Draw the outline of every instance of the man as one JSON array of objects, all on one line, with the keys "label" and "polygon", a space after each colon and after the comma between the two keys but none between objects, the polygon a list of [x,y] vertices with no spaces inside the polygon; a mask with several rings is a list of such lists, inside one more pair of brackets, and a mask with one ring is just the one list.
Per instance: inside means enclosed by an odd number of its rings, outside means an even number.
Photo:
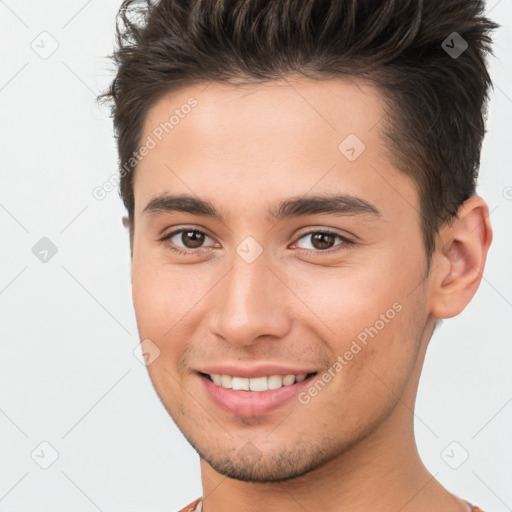
[{"label": "man", "polygon": [[362,0],[187,1],[167,0],[149,4],[126,0],[119,13],[117,75],[105,97],[111,99],[120,159],[121,193],[129,215],[133,298],[140,337],[147,352],[159,355],[147,367],[158,397],[200,457],[203,494],[182,511],[224,512],[243,511],[475,511],[480,509],[446,490],[425,468],[418,454],[413,433],[414,404],[424,356],[437,321],[458,315],[478,289],[492,236],[487,204],[475,192],[489,79],[485,63],[494,24],[483,17],[482,1],[452,0],[371,2]]}]

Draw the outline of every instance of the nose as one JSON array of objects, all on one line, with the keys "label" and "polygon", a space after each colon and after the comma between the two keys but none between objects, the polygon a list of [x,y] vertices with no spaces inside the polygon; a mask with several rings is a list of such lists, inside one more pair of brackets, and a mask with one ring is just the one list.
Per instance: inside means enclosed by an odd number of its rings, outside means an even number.
[{"label": "nose", "polygon": [[255,343],[257,339],[270,337],[275,338],[283,337],[289,332],[292,322],[290,311],[287,306],[290,299],[290,292],[280,279],[285,280],[283,276],[276,277],[280,274],[278,269],[270,268],[267,259],[262,255],[250,264],[235,253],[232,260],[232,267],[216,288],[217,292],[213,298],[213,306],[210,312],[210,328],[213,333],[233,345],[241,347],[246,347]]}]

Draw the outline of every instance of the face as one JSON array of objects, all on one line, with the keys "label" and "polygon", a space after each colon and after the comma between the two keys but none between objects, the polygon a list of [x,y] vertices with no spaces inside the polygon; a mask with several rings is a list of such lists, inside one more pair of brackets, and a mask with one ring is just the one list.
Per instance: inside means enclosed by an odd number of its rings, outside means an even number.
[{"label": "face", "polygon": [[247,86],[212,83],[191,86],[161,98],[148,113],[141,142],[146,145],[134,178],[135,203],[132,272],[133,298],[140,337],[150,348],[149,374],[161,401],[187,439],[210,466],[228,477],[251,481],[287,480],[319,467],[380,430],[385,419],[393,415],[398,401],[416,387],[418,358],[427,336],[428,313],[426,262],[419,221],[419,198],[414,183],[392,165],[382,134],[383,100],[374,88],[357,81],[312,81],[301,78]]}]

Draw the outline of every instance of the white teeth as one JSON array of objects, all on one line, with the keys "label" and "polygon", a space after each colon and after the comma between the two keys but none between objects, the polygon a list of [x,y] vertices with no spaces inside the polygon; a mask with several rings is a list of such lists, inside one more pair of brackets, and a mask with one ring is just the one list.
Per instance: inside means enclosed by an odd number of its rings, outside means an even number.
[{"label": "white teeth", "polygon": [[274,375],[267,377],[245,378],[227,375],[214,374],[210,374],[211,378],[216,385],[229,389],[251,391],[262,391],[278,389],[284,386],[288,386],[292,385],[296,382],[301,382],[305,379],[307,374],[303,374],[295,375],[291,374],[284,376],[278,375]]},{"label": "white teeth", "polygon": [[268,379],[268,388],[269,390],[281,388],[283,384],[283,377],[278,375],[273,375],[275,376],[270,376]]},{"label": "white teeth", "polygon": [[228,375],[222,375],[221,378],[221,386],[225,388],[231,389],[232,387],[232,377]]},{"label": "white teeth", "polygon": [[267,377],[257,377],[259,378],[255,378],[249,379],[249,387],[251,391],[264,391],[268,389],[267,384]]},{"label": "white teeth", "polygon": [[295,380],[295,376],[293,375],[285,375],[287,376],[283,377],[283,385],[289,385],[294,384]]},{"label": "white teeth", "polygon": [[249,390],[249,378],[233,377],[232,380],[232,389],[235,390]]}]

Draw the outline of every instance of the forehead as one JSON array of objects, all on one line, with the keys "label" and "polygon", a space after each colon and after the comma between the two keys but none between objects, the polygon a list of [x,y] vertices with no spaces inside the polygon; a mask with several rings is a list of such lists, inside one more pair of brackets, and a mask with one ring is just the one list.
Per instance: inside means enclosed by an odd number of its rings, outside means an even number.
[{"label": "forehead", "polygon": [[[211,82],[198,84],[164,95],[147,113],[143,128],[143,138],[153,133],[155,137],[173,138],[177,142],[194,139],[198,147],[207,147],[210,152],[215,151],[232,158],[251,150],[262,152],[261,142],[265,143],[266,151],[278,149],[281,154],[284,150],[302,146],[306,138],[314,137],[315,147],[311,144],[308,149],[314,149],[324,140],[323,149],[327,149],[328,145],[337,150],[338,143],[347,135],[352,133],[372,144],[378,141],[379,130],[374,130],[383,117],[383,102],[377,89],[360,80],[335,79],[324,81],[299,78],[249,84],[239,84]],[[243,149],[232,145],[227,152],[226,144],[244,140]]]},{"label": "forehead", "polygon": [[[400,194],[396,187],[412,187],[408,178],[394,169],[389,160],[382,132],[385,102],[377,89],[358,79],[315,80],[296,78],[268,82],[240,85],[212,82],[198,84],[166,94],[148,111],[143,126],[142,145],[151,140],[152,149],[139,161],[134,182],[136,214],[141,212],[148,199],[163,192],[192,193],[215,200],[216,195],[234,205],[242,205],[271,197],[300,195],[309,192],[322,193],[335,191],[359,196],[370,193],[373,201],[381,196]],[[391,179],[404,182],[384,187],[383,174],[393,174]]]}]

